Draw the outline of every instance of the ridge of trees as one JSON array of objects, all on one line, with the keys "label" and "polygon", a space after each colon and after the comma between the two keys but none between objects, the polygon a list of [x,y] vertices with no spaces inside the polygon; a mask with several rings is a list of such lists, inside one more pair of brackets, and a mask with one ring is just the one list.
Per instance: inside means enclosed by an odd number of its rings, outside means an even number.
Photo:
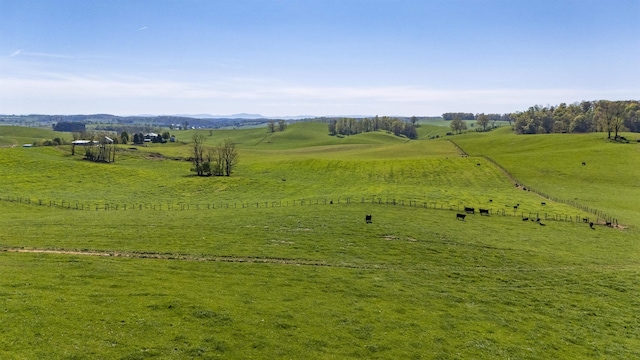
[{"label": "ridge of trees", "polygon": [[636,100],[620,101],[596,100],[570,104],[562,103],[560,105],[543,107],[538,105],[530,107],[527,111],[511,114],[515,120],[514,131],[518,134],[567,133],[607,132],[610,139],[614,133],[614,139],[618,139],[618,133],[622,131],[640,132],[640,102]]},{"label": "ridge of trees", "polygon": [[410,121],[403,120],[386,116],[380,117],[376,115],[374,118],[364,118],[360,119],[354,118],[332,118],[327,120],[329,133],[331,136],[340,135],[353,135],[368,132],[374,132],[380,130],[388,131],[397,136],[403,135],[410,139],[415,139],[418,137],[417,130],[417,118],[412,117]]},{"label": "ridge of trees", "polygon": [[513,114],[508,113],[504,114],[492,113],[487,114],[481,113],[483,114],[478,114],[459,112],[449,112],[447,113],[443,113],[442,116],[443,119],[448,121],[456,119],[465,120],[479,120],[479,116],[485,116],[488,121],[512,121],[511,115]]}]

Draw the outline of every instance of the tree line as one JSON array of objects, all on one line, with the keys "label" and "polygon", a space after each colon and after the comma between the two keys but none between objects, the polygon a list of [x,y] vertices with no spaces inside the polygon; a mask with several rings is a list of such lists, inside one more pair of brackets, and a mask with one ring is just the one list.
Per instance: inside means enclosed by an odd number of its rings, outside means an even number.
[{"label": "tree line", "polygon": [[486,114],[482,113],[472,114],[474,113],[454,112],[449,112],[447,113],[443,113],[442,116],[443,119],[449,121],[457,119],[462,120],[478,120],[481,116],[485,117],[489,121],[512,121],[512,114],[508,113],[503,114],[493,113]]},{"label": "tree line", "polygon": [[543,107],[538,105],[530,107],[527,111],[518,112],[511,115],[515,119],[514,130],[517,134],[566,133],[607,132],[610,139],[614,133],[614,139],[618,139],[618,133],[622,131],[640,132],[640,102],[635,100],[621,101],[597,100],[570,104],[562,103],[560,105]]},{"label": "tree line", "polygon": [[384,116],[382,117],[376,116],[373,118],[364,118],[360,119],[354,118],[332,118],[327,120],[329,134],[333,136],[338,135],[353,135],[366,132],[374,132],[380,130],[391,132],[397,136],[403,135],[410,139],[415,139],[418,137],[417,130],[417,118],[412,117],[410,121],[406,121],[401,119]]}]

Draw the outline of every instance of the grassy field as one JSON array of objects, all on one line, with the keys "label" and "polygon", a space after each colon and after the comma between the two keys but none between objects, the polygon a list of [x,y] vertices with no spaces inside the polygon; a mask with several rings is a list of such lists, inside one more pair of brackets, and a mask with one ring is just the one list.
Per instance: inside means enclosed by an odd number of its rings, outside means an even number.
[{"label": "grassy field", "polygon": [[539,190],[565,200],[573,200],[583,204],[595,207],[621,218],[623,222],[635,225],[640,224],[640,166],[640,143],[634,140],[640,138],[638,134],[622,134],[635,141],[626,144],[607,141],[605,133],[596,133],[575,135],[563,134],[554,134],[527,136],[518,136],[511,133],[506,129],[498,129],[497,133],[471,134],[454,139],[471,155],[487,155],[509,170],[515,177]]},{"label": "grassy field", "polygon": [[[565,136],[565,152],[548,137],[514,137],[502,130],[451,137],[472,156],[462,158],[453,144],[445,139],[409,141],[380,132],[341,138],[327,136],[325,123],[302,123],[289,126],[285,132],[268,134],[262,129],[203,132],[211,146],[229,137],[237,143],[241,159],[235,174],[228,178],[200,178],[189,175],[188,146],[179,143],[141,147],[121,146],[116,164],[93,164],[71,155],[68,147],[0,148],[0,317],[0,358],[39,358],[328,358],[505,358],[528,359],[565,358],[636,358],[640,356],[639,277],[640,264],[639,221],[632,207],[618,206],[607,194],[593,194],[588,204],[604,207],[627,221],[623,230],[599,226],[594,231],[581,222],[542,220],[545,226],[520,219],[532,213],[589,216],[561,202],[542,205],[540,196],[517,189],[503,172],[479,155],[488,155],[524,182],[560,198],[566,194],[554,172],[539,177],[520,162],[531,157],[560,168],[575,142],[587,153],[612,152],[628,145],[609,144],[594,136]],[[623,169],[588,158],[584,169],[619,172],[619,200],[636,194],[632,175],[622,174]],[[491,208],[493,216],[468,215],[464,222],[455,219],[456,210],[464,206]],[[572,176],[563,180],[577,188],[593,186],[590,177]],[[192,131],[177,132],[178,141],[189,141]],[[373,224],[364,224],[364,214],[373,214]]]}]

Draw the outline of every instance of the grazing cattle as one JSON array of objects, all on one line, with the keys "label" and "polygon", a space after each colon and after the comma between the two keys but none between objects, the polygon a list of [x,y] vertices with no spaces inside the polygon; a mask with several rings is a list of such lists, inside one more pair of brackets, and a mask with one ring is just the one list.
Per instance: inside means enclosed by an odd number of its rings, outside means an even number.
[{"label": "grazing cattle", "polygon": [[606,222],[605,225],[611,227],[612,227],[612,223],[610,222]]},{"label": "grazing cattle", "polygon": [[515,205],[514,207],[513,205],[514,210],[517,210],[519,205]]},{"label": "grazing cattle", "polygon": [[519,187],[519,184],[517,183],[515,183],[515,187]]},{"label": "grazing cattle", "polygon": [[521,220],[523,221],[527,221],[530,219],[527,217],[525,217]]},{"label": "grazing cattle", "polygon": [[586,223],[588,222],[588,218],[582,218],[582,220],[585,224]]},{"label": "grazing cattle", "polygon": [[330,204],[333,204],[333,202],[334,201],[330,200]]},{"label": "grazing cattle", "polygon": [[522,190],[527,191],[527,188],[525,187],[522,188],[524,189]]},{"label": "grazing cattle", "polygon": [[546,205],[546,202],[541,202],[542,207],[543,206]]},{"label": "grazing cattle", "polygon": [[464,221],[464,220],[466,216],[466,214],[462,214],[458,213],[456,216],[457,221],[458,220],[460,220]]},{"label": "grazing cattle", "polygon": [[539,225],[543,226],[547,226],[546,225],[540,222],[539,221]]},{"label": "grazing cattle", "polygon": [[474,208],[469,207],[465,207],[464,209],[466,213],[470,214],[474,214],[475,211]]},{"label": "grazing cattle", "polygon": [[372,223],[372,215],[366,215],[365,218],[366,223]]},{"label": "grazing cattle", "polygon": [[489,202],[492,202],[492,199],[489,199]]},{"label": "grazing cattle", "polygon": [[593,226],[594,226],[594,223],[593,222],[589,222],[589,225],[591,229],[595,230]]},{"label": "grazing cattle", "polygon": [[582,162],[583,167],[585,164],[586,166],[586,162]]},{"label": "grazing cattle", "polygon": [[489,215],[489,211],[488,209],[484,209],[480,208],[479,211],[481,216],[484,215],[489,216],[490,214]]}]

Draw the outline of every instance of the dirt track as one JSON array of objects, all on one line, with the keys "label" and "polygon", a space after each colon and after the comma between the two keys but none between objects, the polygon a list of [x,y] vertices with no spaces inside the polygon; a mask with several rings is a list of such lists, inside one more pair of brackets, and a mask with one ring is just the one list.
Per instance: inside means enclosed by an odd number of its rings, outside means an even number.
[{"label": "dirt track", "polygon": [[[317,260],[258,257],[226,256],[198,256],[181,254],[163,253],[139,252],[114,252],[65,250],[56,249],[20,248],[1,248],[0,251],[4,252],[27,253],[57,254],[70,255],[108,257],[136,258],[145,259],[175,260],[192,261],[232,262],[235,263],[265,263],[294,265],[317,266],[332,266],[322,261]],[[340,267],[350,267],[348,265]]]}]

